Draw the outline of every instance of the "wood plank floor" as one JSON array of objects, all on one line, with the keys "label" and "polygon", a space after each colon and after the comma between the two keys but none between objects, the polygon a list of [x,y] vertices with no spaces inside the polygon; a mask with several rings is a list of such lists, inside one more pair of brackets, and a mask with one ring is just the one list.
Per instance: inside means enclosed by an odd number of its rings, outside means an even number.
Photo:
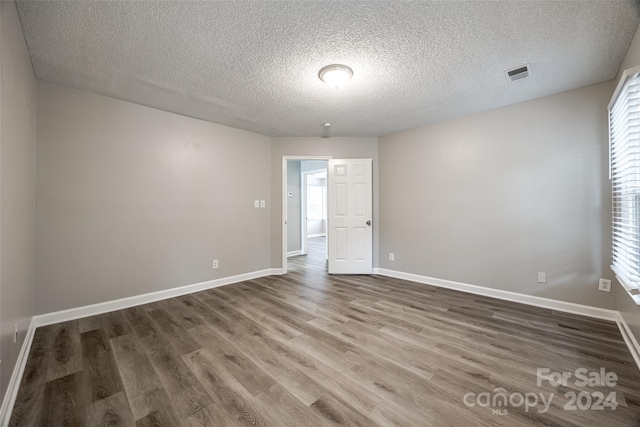
[{"label": "wood plank floor", "polygon": [[[614,323],[387,278],[374,276],[328,276],[325,272],[324,239],[310,240],[309,255],[291,259],[288,275],[262,278],[98,316],[37,328],[10,424],[16,426],[417,426],[635,426],[640,419],[640,374]],[[575,371],[581,367],[590,372],[610,371],[617,375],[616,385],[602,386],[576,384]],[[537,383],[536,368],[572,373],[566,384]],[[601,397],[614,392],[618,407],[589,410]],[[500,391],[509,399],[504,407],[495,399]],[[571,393],[577,396],[576,410],[572,410]],[[542,397],[551,404],[546,412]]]}]

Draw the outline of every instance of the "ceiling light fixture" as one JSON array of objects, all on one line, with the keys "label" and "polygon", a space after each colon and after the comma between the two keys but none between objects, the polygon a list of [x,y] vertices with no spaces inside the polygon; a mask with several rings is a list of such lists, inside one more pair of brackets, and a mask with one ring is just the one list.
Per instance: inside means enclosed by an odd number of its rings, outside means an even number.
[{"label": "ceiling light fixture", "polygon": [[349,67],[344,65],[336,64],[332,64],[322,68],[318,74],[319,78],[326,83],[337,88],[345,84],[352,78],[353,74],[353,70]]}]

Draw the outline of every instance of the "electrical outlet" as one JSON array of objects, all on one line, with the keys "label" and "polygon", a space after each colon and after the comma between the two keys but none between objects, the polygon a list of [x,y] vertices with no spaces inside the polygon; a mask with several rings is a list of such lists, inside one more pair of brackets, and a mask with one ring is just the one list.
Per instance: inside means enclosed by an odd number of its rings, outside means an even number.
[{"label": "electrical outlet", "polygon": [[547,280],[546,273],[542,272],[538,272],[538,283],[542,283],[543,284],[547,283]]},{"label": "electrical outlet", "polygon": [[265,208],[266,204],[265,200],[261,200],[260,202],[260,206],[261,208]]},{"label": "electrical outlet", "polygon": [[389,253],[389,261],[393,261],[395,260],[395,256],[394,253]]},{"label": "electrical outlet", "polygon": [[609,292],[611,291],[611,280],[605,279],[600,279],[599,282],[598,290],[600,291]]},{"label": "electrical outlet", "polygon": [[216,260],[213,260],[212,267],[213,269],[217,269],[219,265],[218,262],[217,258]]},{"label": "electrical outlet", "polygon": [[259,208],[260,207],[260,203],[259,200],[254,200],[254,206],[255,208]]},{"label": "electrical outlet", "polygon": [[14,343],[17,343],[18,331],[18,323],[15,323],[14,326]]}]

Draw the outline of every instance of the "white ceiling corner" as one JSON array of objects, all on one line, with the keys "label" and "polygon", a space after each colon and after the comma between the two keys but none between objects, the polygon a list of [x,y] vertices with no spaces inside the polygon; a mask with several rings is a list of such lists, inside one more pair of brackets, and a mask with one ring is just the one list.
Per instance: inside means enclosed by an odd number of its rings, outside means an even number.
[{"label": "white ceiling corner", "polygon": [[[379,136],[613,79],[639,23],[640,8],[634,0],[588,1],[312,1],[72,1],[17,1],[18,9],[37,78],[209,121],[272,136],[321,136],[324,122],[330,122],[333,136]],[[347,64],[355,73],[350,83],[339,89],[331,88],[316,76],[321,67],[333,63]],[[530,63],[531,77],[510,84],[505,77],[505,70]]]}]

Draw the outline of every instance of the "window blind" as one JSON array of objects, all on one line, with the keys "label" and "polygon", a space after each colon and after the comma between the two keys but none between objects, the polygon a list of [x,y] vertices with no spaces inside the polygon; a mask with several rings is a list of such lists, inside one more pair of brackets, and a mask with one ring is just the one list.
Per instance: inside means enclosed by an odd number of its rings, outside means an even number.
[{"label": "window blind", "polygon": [[610,170],[612,189],[612,268],[618,279],[631,295],[640,295],[640,66],[630,70],[625,71],[609,105]]}]

